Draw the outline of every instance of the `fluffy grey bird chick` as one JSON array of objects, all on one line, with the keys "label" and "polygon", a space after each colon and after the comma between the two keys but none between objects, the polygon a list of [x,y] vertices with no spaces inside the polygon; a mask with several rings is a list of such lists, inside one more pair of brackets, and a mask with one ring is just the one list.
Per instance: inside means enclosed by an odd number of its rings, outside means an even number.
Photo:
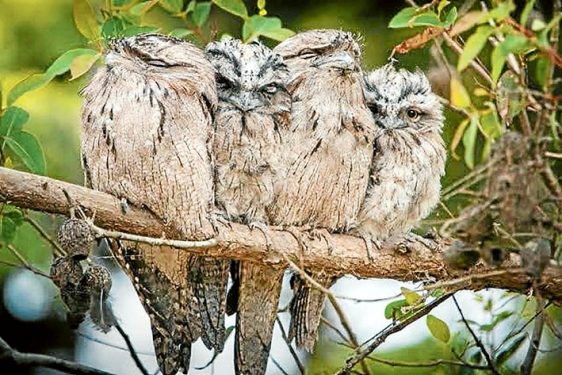
[{"label": "fluffy grey bird chick", "polygon": [[[234,39],[209,44],[206,50],[207,56],[215,68],[219,101],[214,123],[215,132],[213,149],[215,161],[216,204],[226,218],[259,228],[268,223],[266,208],[273,201],[274,183],[282,174],[280,144],[288,126],[291,104],[291,99],[285,87],[288,71],[281,57],[259,42],[246,44]],[[266,370],[284,270],[265,265],[245,261],[233,263],[233,285],[229,293],[229,313],[237,312],[235,343],[235,370],[237,374],[264,374]]]},{"label": "fluffy grey bird chick", "polygon": [[[85,100],[82,113],[81,146],[82,162],[87,185],[126,200],[131,204],[147,208],[182,237],[194,240],[205,239],[214,236],[214,230],[208,218],[213,206],[213,171],[210,153],[212,130],[212,112],[217,101],[213,69],[200,49],[182,40],[156,34],[142,34],[110,42],[105,65],[99,69],[83,92]],[[129,275],[151,320],[153,337],[158,362],[163,374],[173,374],[189,368],[191,342],[201,335],[200,320],[208,315],[200,316],[194,290],[192,270],[196,259],[183,251],[140,244],[113,241],[110,246],[120,264]]]},{"label": "fluffy grey bird chick", "polygon": [[408,232],[427,216],[439,201],[440,191],[440,179],[444,173],[446,150],[441,135],[444,119],[441,105],[437,96],[433,94],[428,80],[421,71],[410,72],[403,69],[397,70],[391,65],[387,65],[370,73],[365,76],[365,95],[377,127],[375,141],[375,154],[371,167],[369,187],[358,218],[358,225],[354,231],[375,242]]},{"label": "fluffy grey bird chick", "polygon": [[[275,199],[269,210],[273,224],[287,226],[305,226],[324,229],[331,232],[346,232],[355,222],[367,188],[369,172],[373,151],[372,143],[374,131],[373,119],[367,106],[363,95],[360,46],[351,33],[335,30],[313,30],[300,33],[279,44],[274,50],[285,59],[291,73],[288,88],[293,97],[292,120],[289,137],[284,150],[286,169],[286,177],[280,181]],[[290,336],[295,338],[297,345],[312,350],[316,339],[325,297],[322,292],[311,288],[296,276],[292,283],[295,294],[291,306],[291,317]],[[311,276],[328,289],[336,281],[335,276],[316,273]]]}]

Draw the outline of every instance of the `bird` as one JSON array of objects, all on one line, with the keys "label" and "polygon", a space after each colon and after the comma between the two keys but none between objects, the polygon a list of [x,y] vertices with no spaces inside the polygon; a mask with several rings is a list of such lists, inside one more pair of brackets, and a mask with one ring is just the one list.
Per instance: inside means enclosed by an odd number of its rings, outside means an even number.
[{"label": "bird", "polygon": [[379,245],[381,241],[404,235],[417,226],[423,218],[427,217],[439,201],[441,184],[440,179],[445,174],[446,151],[441,134],[444,121],[442,106],[437,96],[432,91],[429,81],[421,70],[411,72],[404,69],[396,69],[391,63],[365,74],[364,82],[366,99],[376,125],[374,145],[375,150],[370,172],[369,186],[355,226],[352,232],[364,238],[368,248],[374,244]]},{"label": "bird", "polygon": [[[219,102],[215,113],[213,153],[215,160],[216,207],[222,211],[225,219],[246,224],[259,229],[267,236],[265,227],[269,222],[266,209],[273,199],[275,181],[283,174],[280,152],[280,145],[289,125],[291,104],[291,98],[286,89],[288,70],[281,57],[259,41],[246,44],[237,39],[231,39],[210,43],[206,49],[206,54],[215,69]],[[228,296],[228,312],[236,313],[235,354],[235,374],[262,374],[266,371],[284,270],[263,264],[242,261],[232,263],[232,276],[234,281]]]},{"label": "bird", "polygon": [[[212,156],[212,113],[217,102],[216,86],[213,69],[201,49],[185,41],[164,35],[150,33],[112,40],[109,44],[104,63],[81,92],[84,99],[81,117],[81,160],[87,186],[114,195],[123,201],[122,209],[126,212],[129,204],[147,209],[164,223],[167,233],[176,233],[181,239],[204,240],[216,235],[211,218],[214,201]],[[197,298],[205,284],[195,284],[201,260],[182,251],[160,246],[111,240],[110,246],[116,258],[131,279],[150,318],[157,361],[163,374],[172,374],[189,369],[191,343],[201,337],[209,344],[211,332],[204,330],[206,315],[201,311]],[[226,299],[226,283],[221,296],[209,297]]]},{"label": "bird", "polygon": [[[374,121],[366,104],[363,91],[360,44],[351,33],[332,29],[304,31],[288,38],[275,47],[274,51],[282,56],[290,71],[288,89],[293,99],[291,124],[283,152],[286,175],[277,185],[274,202],[267,208],[273,225],[285,227],[296,226],[314,228],[312,234],[322,234],[325,239],[329,238],[324,231],[346,233],[355,222],[368,185],[373,146]],[[325,299],[323,292],[312,288],[296,274],[291,281],[294,293],[291,305],[290,339],[295,339],[297,346],[312,350],[318,334],[318,329]],[[318,271],[311,276],[324,287],[328,288],[336,281],[337,276]]]}]

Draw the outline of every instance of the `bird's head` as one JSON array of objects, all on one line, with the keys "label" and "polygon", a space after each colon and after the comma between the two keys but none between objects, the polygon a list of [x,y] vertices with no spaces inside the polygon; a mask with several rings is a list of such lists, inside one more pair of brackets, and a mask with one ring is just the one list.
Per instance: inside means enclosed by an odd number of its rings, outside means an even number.
[{"label": "bird's head", "polygon": [[223,41],[210,43],[206,49],[206,56],[213,66],[215,70],[218,94],[222,106],[237,110],[245,113],[255,111],[272,113],[289,110],[290,102],[290,97],[286,89],[286,82],[288,78],[288,70],[282,58],[260,42],[254,42],[246,44],[236,39],[228,39]]},{"label": "bird's head", "polygon": [[359,44],[351,33],[338,30],[328,29],[322,29],[320,30],[312,30],[296,34],[282,42],[275,48],[275,52],[279,53],[292,66],[334,71],[343,74],[359,71],[360,67],[361,49]]},{"label": "bird's head", "polygon": [[441,131],[443,120],[442,106],[439,101],[437,96],[432,92],[430,84],[424,73],[419,70],[410,72],[403,69],[397,70],[390,64],[366,74],[364,78],[364,91],[367,104],[372,113],[376,126],[385,131],[416,131],[420,132]]}]

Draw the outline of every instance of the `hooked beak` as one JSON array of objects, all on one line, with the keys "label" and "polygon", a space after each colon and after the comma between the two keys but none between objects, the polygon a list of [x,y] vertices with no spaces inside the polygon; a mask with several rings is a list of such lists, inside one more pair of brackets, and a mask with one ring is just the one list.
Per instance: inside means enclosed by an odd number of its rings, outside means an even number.
[{"label": "hooked beak", "polygon": [[383,119],[376,119],[375,122],[377,126],[383,129],[388,130],[392,130],[406,128],[408,127],[408,125],[404,120],[397,118],[392,118],[386,117]]},{"label": "hooked beak", "polygon": [[345,73],[350,73],[358,70],[358,66],[355,60],[351,54],[347,52],[342,51],[330,55],[313,64],[313,66],[318,68],[323,67],[329,68],[338,69]]}]

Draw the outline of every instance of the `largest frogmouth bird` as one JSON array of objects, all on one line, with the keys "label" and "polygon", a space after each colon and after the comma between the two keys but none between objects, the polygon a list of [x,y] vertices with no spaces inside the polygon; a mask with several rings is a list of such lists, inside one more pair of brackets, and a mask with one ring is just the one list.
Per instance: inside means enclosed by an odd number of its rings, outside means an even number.
[{"label": "largest frogmouth bird", "polygon": [[[156,34],[144,34],[112,41],[106,56],[106,65],[99,69],[83,92],[85,100],[82,113],[81,152],[86,184],[95,189],[109,193],[130,203],[150,210],[168,226],[169,232],[186,239],[201,240],[212,237],[214,233],[209,217],[213,207],[213,170],[211,161],[212,113],[217,101],[214,71],[203,52],[191,44],[181,40]],[[164,374],[173,374],[189,368],[191,342],[202,336],[207,345],[221,351],[223,343],[216,340],[224,326],[220,309],[226,294],[226,281],[218,280],[213,287],[214,278],[201,279],[200,260],[179,250],[138,244],[112,242],[112,248],[117,259],[128,273],[150,318],[155,349],[160,368]],[[198,305],[205,307],[205,303],[197,303],[197,298],[206,293],[209,300],[216,300],[219,307],[208,313]],[[215,330],[201,328],[202,323],[205,328],[215,326]]]},{"label": "largest frogmouth bird", "polygon": [[[235,38],[213,43],[207,46],[206,53],[216,71],[219,100],[214,122],[215,136],[213,149],[216,163],[215,181],[217,206],[228,219],[260,227],[268,223],[266,208],[273,200],[274,183],[282,174],[280,152],[280,144],[288,126],[291,104],[291,99],[285,87],[288,71],[280,56],[259,42],[245,44]],[[283,270],[260,264],[244,261],[233,263],[233,274],[234,284],[229,293],[229,311],[237,311],[235,345],[235,369],[237,374],[264,374],[266,370],[282,280]]]},{"label": "largest frogmouth bird", "polygon": [[[288,88],[293,98],[292,121],[284,155],[287,169],[286,177],[280,181],[275,200],[269,209],[273,224],[285,226],[306,226],[325,229],[331,232],[346,232],[354,224],[367,188],[373,149],[372,145],[374,122],[363,95],[360,46],[351,33],[335,30],[313,30],[300,33],[279,44],[274,50],[283,57],[290,70]],[[312,350],[316,339],[325,297],[322,292],[311,288],[301,278],[295,277],[293,281],[294,296],[291,305],[291,320],[290,335],[295,338],[297,345]],[[330,287],[336,280],[336,276],[315,272],[311,276],[325,287]]]}]

